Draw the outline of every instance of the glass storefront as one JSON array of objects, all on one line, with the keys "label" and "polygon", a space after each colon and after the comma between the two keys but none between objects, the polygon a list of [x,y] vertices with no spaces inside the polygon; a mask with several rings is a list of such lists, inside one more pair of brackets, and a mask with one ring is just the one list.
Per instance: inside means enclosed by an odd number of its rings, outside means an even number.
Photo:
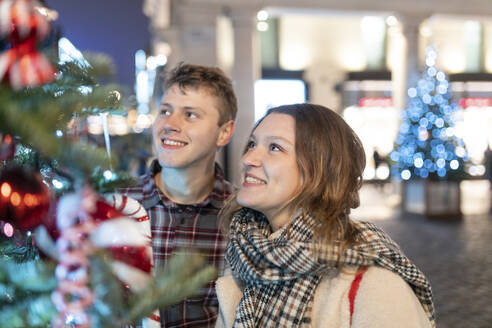
[{"label": "glass storefront", "polygon": [[394,142],[399,126],[399,122],[400,112],[393,106],[392,93],[392,85],[390,72],[382,71],[384,72],[365,72],[349,73],[346,80],[342,83],[342,99],[343,107],[342,114],[345,119],[358,135],[362,141],[366,154],[367,161],[366,168],[364,172],[364,179],[369,180],[387,180],[389,176],[388,154],[392,151]]}]

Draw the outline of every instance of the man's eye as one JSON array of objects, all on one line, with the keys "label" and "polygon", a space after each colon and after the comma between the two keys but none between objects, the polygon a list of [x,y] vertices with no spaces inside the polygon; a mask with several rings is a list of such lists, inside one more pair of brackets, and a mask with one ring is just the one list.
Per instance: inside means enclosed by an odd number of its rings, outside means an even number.
[{"label": "man's eye", "polygon": [[188,118],[196,118],[198,117],[195,113],[191,112],[187,112],[186,115]]},{"label": "man's eye", "polygon": [[161,109],[160,111],[160,115],[162,115],[166,116],[170,115],[170,111],[167,109]]},{"label": "man's eye", "polygon": [[278,145],[274,144],[270,144],[269,148],[270,148],[271,151],[280,151],[281,149]]}]

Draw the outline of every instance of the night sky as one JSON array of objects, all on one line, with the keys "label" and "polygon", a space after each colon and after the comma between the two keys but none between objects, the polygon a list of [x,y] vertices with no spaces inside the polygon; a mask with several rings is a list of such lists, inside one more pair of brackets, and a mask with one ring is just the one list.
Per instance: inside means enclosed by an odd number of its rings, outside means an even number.
[{"label": "night sky", "polygon": [[53,24],[61,30],[61,36],[66,37],[81,51],[102,52],[113,58],[116,68],[116,82],[132,89],[135,81],[134,53],[139,49],[149,50],[150,45],[149,20],[142,12],[142,0],[86,0],[82,1],[70,0],[46,0],[47,6],[58,11],[59,17]]}]

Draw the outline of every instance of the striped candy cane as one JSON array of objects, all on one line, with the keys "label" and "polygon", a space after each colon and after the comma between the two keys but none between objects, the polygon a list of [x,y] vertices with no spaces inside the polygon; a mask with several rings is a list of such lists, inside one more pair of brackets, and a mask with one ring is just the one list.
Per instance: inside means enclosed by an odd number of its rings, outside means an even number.
[{"label": "striped candy cane", "polygon": [[[154,273],[153,266],[153,258],[151,236],[151,227],[149,218],[146,211],[140,203],[134,199],[120,194],[107,194],[104,199],[109,205],[128,217],[133,220],[136,229],[132,231],[139,232],[139,237],[137,234],[125,242],[129,242],[133,245],[139,247],[145,246],[145,257],[150,261],[151,267],[148,271],[137,265],[132,265],[127,262],[123,263],[118,261],[118,257],[113,254],[117,259],[113,264],[113,269],[120,279],[129,285],[133,290],[138,291],[148,283]],[[155,310],[151,316],[143,319],[142,324],[142,328],[160,328],[160,315],[159,310]],[[146,273],[142,275],[142,271]]]},{"label": "striped candy cane", "polygon": [[62,197],[59,202],[57,212],[57,225],[61,232],[61,236],[57,239],[56,246],[59,253],[59,262],[55,270],[58,283],[57,289],[52,294],[52,300],[59,313],[52,323],[53,328],[71,327],[82,328],[87,328],[91,326],[91,321],[85,309],[93,303],[94,295],[88,285],[89,262],[88,256],[95,250],[89,237],[96,227],[92,217],[88,213],[88,206],[94,198],[94,192],[90,189],[85,189],[79,194],[71,194]]}]

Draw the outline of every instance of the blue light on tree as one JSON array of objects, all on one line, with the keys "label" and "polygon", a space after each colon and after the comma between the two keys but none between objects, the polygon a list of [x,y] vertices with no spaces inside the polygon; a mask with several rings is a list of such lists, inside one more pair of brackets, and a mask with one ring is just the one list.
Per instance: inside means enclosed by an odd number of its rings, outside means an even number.
[{"label": "blue light on tree", "polygon": [[445,180],[463,179],[465,175],[464,163],[468,161],[468,157],[463,140],[455,136],[454,124],[457,112],[462,109],[451,99],[450,84],[444,73],[435,67],[437,53],[430,47],[426,54],[426,67],[417,85],[408,90],[408,107],[402,114],[401,123],[394,150],[390,155],[394,163],[391,168],[392,175],[398,179],[408,180],[418,178],[425,178]]}]

